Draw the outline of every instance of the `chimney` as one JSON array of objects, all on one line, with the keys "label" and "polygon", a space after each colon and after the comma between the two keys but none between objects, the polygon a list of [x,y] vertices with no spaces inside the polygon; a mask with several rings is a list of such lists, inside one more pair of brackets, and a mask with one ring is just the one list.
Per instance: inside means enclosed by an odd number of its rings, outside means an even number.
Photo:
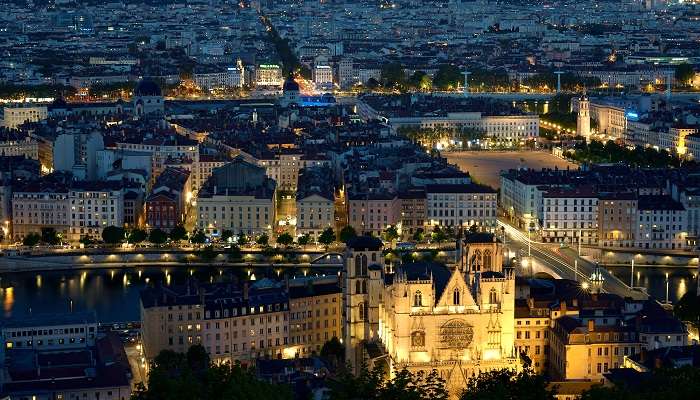
[{"label": "chimney", "polygon": [[244,281],[243,292],[243,297],[244,301],[247,301],[249,298],[249,283],[247,280],[245,283]]},{"label": "chimney", "polygon": [[566,301],[562,301],[561,303],[560,301],[560,311],[562,316],[566,314],[567,310],[567,305]]},{"label": "chimney", "polygon": [[589,321],[588,319],[588,332],[593,332],[595,329],[595,321],[594,319],[590,319]]}]

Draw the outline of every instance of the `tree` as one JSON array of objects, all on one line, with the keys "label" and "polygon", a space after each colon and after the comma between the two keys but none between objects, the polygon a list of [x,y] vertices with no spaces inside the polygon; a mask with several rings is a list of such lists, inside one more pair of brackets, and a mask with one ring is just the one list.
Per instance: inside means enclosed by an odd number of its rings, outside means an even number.
[{"label": "tree", "polygon": [[237,243],[240,245],[245,245],[249,243],[250,242],[250,238],[244,233],[242,231],[240,232],[239,233]]},{"label": "tree", "polygon": [[190,347],[186,354],[165,350],[158,354],[152,363],[148,377],[148,385],[139,384],[132,395],[132,400],[167,400],[204,399],[213,400],[236,399],[276,400],[291,400],[293,397],[289,386],[272,384],[259,380],[248,370],[242,367],[239,363],[231,364],[227,363],[217,364],[211,363],[205,349],[200,345],[195,345]]},{"label": "tree", "polygon": [[430,90],[432,86],[432,81],[429,75],[428,75],[423,71],[416,71],[410,77],[408,82],[412,88],[419,90],[424,91]]},{"label": "tree", "polygon": [[366,86],[367,88],[372,90],[377,88],[380,84],[380,82],[376,80],[376,79],[372,77],[371,79],[370,77],[366,83]]},{"label": "tree", "polygon": [[128,235],[128,242],[135,243],[140,243],[148,239],[148,234],[144,230],[137,228],[135,228],[130,231]]},{"label": "tree", "polygon": [[320,355],[324,358],[334,360],[339,364],[344,363],[345,357],[345,349],[343,345],[336,336],[325,342],[321,349]]},{"label": "tree", "polygon": [[56,231],[53,227],[42,227],[41,230],[41,242],[42,242],[48,245],[56,245],[61,243],[60,237],[58,235]]},{"label": "tree", "polygon": [[350,225],[346,225],[346,226],[342,228],[339,234],[340,241],[344,243],[348,243],[349,241],[357,236],[356,230],[351,226]]},{"label": "tree", "polygon": [[197,251],[197,256],[201,259],[206,262],[209,262],[216,258],[217,254],[212,245],[209,245]]},{"label": "tree", "polygon": [[700,368],[688,366],[674,368],[664,367],[655,369],[647,373],[636,373],[637,379],[628,383],[626,381],[618,382],[613,381],[613,386],[595,386],[582,394],[582,400],[663,400],[667,399],[682,400],[693,400],[697,398],[697,394],[700,389]]},{"label": "tree", "polygon": [[206,242],[207,238],[205,234],[202,230],[199,229],[194,231],[190,238],[190,242],[194,244],[203,244]]},{"label": "tree", "polygon": [[186,230],[183,225],[178,225],[174,227],[171,230],[169,235],[171,240],[177,242],[182,240],[186,240],[188,235]]},{"label": "tree", "polygon": [[451,90],[456,89],[463,80],[463,76],[460,70],[457,66],[449,64],[442,64],[438,69],[433,80],[433,86],[440,90]]},{"label": "tree", "polygon": [[232,244],[227,250],[226,248],[226,253],[228,257],[229,261],[239,261],[241,258],[241,252],[240,247],[234,244]]},{"label": "tree", "polygon": [[326,246],[330,245],[335,239],[335,235],[334,231],[330,226],[323,231],[319,237],[318,242]]},{"label": "tree", "polygon": [[168,237],[167,233],[157,228],[152,230],[151,231],[149,235],[148,241],[154,244],[159,245],[164,243],[167,241]]},{"label": "tree", "polygon": [[438,243],[444,242],[447,238],[447,236],[445,232],[439,227],[441,226],[435,226],[432,233],[432,240]]},{"label": "tree", "polygon": [[381,72],[381,82],[384,87],[389,88],[395,88],[402,89],[406,82],[405,72],[401,64],[397,63],[390,63],[383,66]]},{"label": "tree", "polygon": [[259,245],[264,247],[268,245],[269,243],[269,237],[267,234],[263,233],[256,238],[256,243]]},{"label": "tree", "polygon": [[103,229],[101,236],[104,242],[108,244],[118,244],[124,241],[125,237],[125,230],[121,227],[112,226],[108,226]]},{"label": "tree", "polygon": [[282,245],[284,246],[288,246],[292,244],[293,242],[293,238],[289,233],[285,232],[284,232],[277,237],[277,243]]},{"label": "tree", "polygon": [[307,233],[308,234],[304,234],[297,239],[298,244],[302,246],[306,246],[307,245],[311,242],[311,238],[309,234]]},{"label": "tree", "polygon": [[228,241],[229,239],[233,237],[233,231],[226,229],[222,231],[221,238],[222,241]]},{"label": "tree", "polygon": [[391,225],[386,228],[384,232],[384,237],[387,242],[391,242],[399,238],[399,233],[397,227],[393,225]]},{"label": "tree", "polygon": [[424,232],[422,228],[417,228],[412,237],[413,240],[419,242],[423,241],[424,237]]},{"label": "tree", "polygon": [[362,366],[360,373],[356,376],[342,370],[337,378],[329,382],[331,400],[348,400],[352,399],[373,400],[393,400],[397,399],[408,400],[448,400],[448,395],[444,382],[436,370],[432,370],[427,376],[421,373],[414,374],[406,369],[398,370],[393,378],[388,378],[388,370],[385,364],[378,363],[372,371],[367,370],[366,366]]},{"label": "tree", "polygon": [[700,296],[697,295],[697,288],[692,288],[687,292],[683,296],[674,306],[674,312],[675,316],[683,321],[691,322],[696,328],[700,326]]},{"label": "tree", "polygon": [[479,373],[479,375],[469,379],[466,389],[461,395],[460,400],[489,400],[493,399],[512,400],[554,400],[554,391],[548,389],[548,382],[543,376],[535,374],[528,370],[517,372],[507,369]]},{"label": "tree", "polygon": [[38,245],[41,240],[41,236],[38,234],[33,232],[28,234],[23,238],[23,245],[26,246],[32,247]]},{"label": "tree", "polygon": [[695,72],[693,66],[687,63],[683,63],[675,66],[675,78],[681,85],[685,86],[689,85],[691,80],[695,77]]}]

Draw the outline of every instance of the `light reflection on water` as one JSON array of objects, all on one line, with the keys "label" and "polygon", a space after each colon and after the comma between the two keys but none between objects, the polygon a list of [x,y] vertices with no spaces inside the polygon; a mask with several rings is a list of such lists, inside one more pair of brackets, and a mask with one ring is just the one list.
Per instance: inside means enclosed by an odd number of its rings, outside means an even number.
[{"label": "light reflection on water", "polygon": [[[120,270],[86,270],[28,273],[0,274],[0,296],[2,296],[3,312],[4,317],[29,315],[30,309],[32,313],[55,313],[68,311],[71,299],[75,311],[94,310],[102,322],[131,321],[139,319],[139,291],[149,285],[162,283],[166,285],[182,284],[190,275],[204,282],[213,282],[232,279],[232,275],[260,279],[265,276],[283,279],[279,269],[259,270],[242,269],[235,271],[216,268],[151,268]],[[675,302],[684,294],[696,286],[696,270],[681,268],[637,268],[635,272],[635,286],[645,287],[651,295],[661,301],[665,299],[666,282],[665,273],[669,272],[669,300]],[[610,267],[616,277],[626,283],[630,281],[630,269],[623,267]],[[311,272],[307,269],[302,269],[292,273],[297,276],[303,276]]]}]

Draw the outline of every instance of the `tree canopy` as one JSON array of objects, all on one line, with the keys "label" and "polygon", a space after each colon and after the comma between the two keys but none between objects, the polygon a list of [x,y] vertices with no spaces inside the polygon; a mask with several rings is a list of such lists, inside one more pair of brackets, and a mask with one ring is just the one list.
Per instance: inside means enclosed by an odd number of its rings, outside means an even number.
[{"label": "tree canopy", "polygon": [[125,238],[125,231],[123,228],[114,226],[108,226],[103,229],[102,234],[102,238],[105,243],[112,244],[117,244],[123,242]]},{"label": "tree canopy", "polygon": [[277,385],[258,380],[251,372],[245,369],[238,363],[233,365],[226,363],[216,365],[211,363],[205,349],[199,345],[191,346],[186,354],[165,350],[156,357],[151,366],[147,387],[139,385],[132,395],[132,400],[215,400],[244,399],[267,400],[289,400],[293,398],[290,388],[284,385]]},{"label": "tree canopy", "polygon": [[321,234],[318,239],[319,243],[320,243],[327,246],[331,244],[335,239],[335,234],[333,229],[329,227],[328,226]]},{"label": "tree canopy", "polygon": [[148,240],[150,242],[157,245],[162,244],[166,242],[168,238],[168,234],[165,232],[161,230],[156,228],[156,229],[151,230]]},{"label": "tree canopy", "polygon": [[393,400],[397,399],[406,400],[448,400],[448,395],[444,380],[440,378],[437,371],[433,370],[426,375],[420,374],[414,374],[405,369],[398,371],[392,379],[386,379],[386,372],[384,366],[380,364],[370,371],[363,367],[357,377],[343,371],[338,378],[330,382],[330,400]]}]

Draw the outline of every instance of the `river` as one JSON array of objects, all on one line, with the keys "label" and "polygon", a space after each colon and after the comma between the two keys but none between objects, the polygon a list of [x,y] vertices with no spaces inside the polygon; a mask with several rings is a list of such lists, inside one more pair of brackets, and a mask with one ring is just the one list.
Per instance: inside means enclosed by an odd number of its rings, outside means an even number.
[{"label": "river", "polygon": [[[94,310],[99,320],[106,323],[139,320],[139,293],[141,289],[158,281],[168,285],[181,284],[191,275],[202,281],[229,280],[234,274],[244,276],[248,272],[241,269],[236,271],[211,268],[201,268],[194,270],[183,268],[168,268],[148,267],[140,269],[121,269],[75,270],[69,271],[8,273],[0,275],[2,304],[4,317],[26,316],[32,313],[55,313],[69,311],[71,303],[75,311]],[[637,268],[635,285],[647,288],[649,293],[660,301],[664,301],[666,294],[666,273],[669,272],[669,301],[674,302],[696,284],[695,268],[657,268]],[[614,267],[609,270],[624,282],[629,282],[629,267]],[[277,275],[278,271],[250,271],[258,279],[265,275]],[[303,271],[290,271],[290,276],[300,276]],[[334,273],[330,269],[325,273]]]}]

